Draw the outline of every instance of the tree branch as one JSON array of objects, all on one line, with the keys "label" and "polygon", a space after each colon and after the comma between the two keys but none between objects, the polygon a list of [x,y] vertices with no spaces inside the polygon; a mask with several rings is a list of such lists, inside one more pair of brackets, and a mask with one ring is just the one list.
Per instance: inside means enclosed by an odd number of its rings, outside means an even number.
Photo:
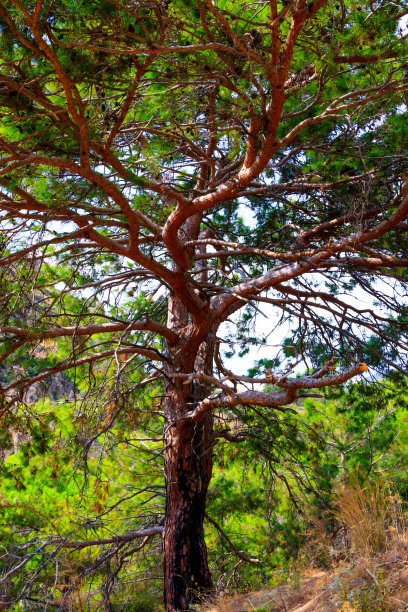
[{"label": "tree branch", "polygon": [[163,526],[158,526],[133,531],[126,534],[114,536],[107,538],[103,538],[91,540],[72,542],[61,539],[55,538],[47,542],[47,545],[58,545],[62,548],[68,548],[78,550],[92,546],[102,546],[107,544],[128,542],[138,538],[143,538],[161,534],[163,533]]}]

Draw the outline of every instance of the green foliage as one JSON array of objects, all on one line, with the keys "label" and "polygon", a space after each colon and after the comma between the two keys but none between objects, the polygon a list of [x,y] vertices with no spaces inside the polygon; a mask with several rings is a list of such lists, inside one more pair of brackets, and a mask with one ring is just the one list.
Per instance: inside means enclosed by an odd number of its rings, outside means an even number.
[{"label": "green foliage", "polygon": [[[197,464],[214,448],[216,467],[208,498],[208,513],[220,526],[206,525],[212,560],[219,583],[247,588],[277,580],[277,567],[284,572],[303,546],[306,506],[317,515],[329,508],[335,486],[356,470],[365,479],[379,471],[391,475],[404,500],[408,495],[406,472],[407,381],[391,372],[407,373],[407,316],[406,294],[408,240],[402,214],[392,217],[401,202],[408,161],[406,42],[399,29],[403,0],[338,3],[281,2],[259,5],[247,2],[80,0],[4,2],[0,5],[0,236],[1,415],[5,414],[0,446],[4,453],[1,496],[2,540],[10,548],[3,573],[27,550],[26,562],[11,575],[7,596],[16,601],[32,595],[40,607],[65,596],[63,605],[154,610],[157,596],[128,583],[127,576],[161,578],[159,545],[152,542],[136,556],[136,544],[114,541],[107,548],[65,550],[62,539],[80,541],[158,524],[164,513],[164,432],[190,418],[205,394],[215,405],[216,436]],[[289,377],[294,385],[299,372],[329,384],[333,373],[366,362],[376,386],[357,384],[317,398],[314,390],[293,415],[280,409],[296,397],[284,389]],[[249,356],[253,346],[263,350],[248,375],[270,381],[276,369],[281,377],[270,391],[283,405],[229,402],[241,378],[230,373],[224,358]],[[224,530],[244,555],[263,557],[263,564],[238,565]],[[72,399],[59,401],[48,380],[58,375],[69,388]],[[210,335],[217,354],[206,354],[206,390],[201,393],[201,354]],[[14,453],[10,431],[21,439]],[[232,429],[237,446],[226,446]],[[58,576],[53,564],[63,560]],[[171,409],[169,398],[179,397]]]},{"label": "green foliage", "polygon": [[[208,540],[224,584],[228,583],[230,588],[255,589],[274,584],[280,579],[290,580],[291,571],[302,554],[309,528],[324,516],[326,533],[319,537],[330,538],[335,525],[331,514],[337,486],[358,475],[362,481],[382,479],[389,482],[407,504],[408,461],[406,421],[408,417],[408,394],[407,379],[395,375],[393,380],[383,380],[371,385],[357,383],[329,394],[321,401],[306,399],[295,417],[280,417],[271,422],[260,408],[248,415],[240,414],[241,435],[246,432],[247,440],[232,447],[221,444],[216,454],[217,460],[209,502],[209,513],[225,530],[239,550],[244,550],[247,555],[262,558],[261,566],[242,566],[231,583],[228,571],[235,562],[225,541],[212,527]],[[312,554],[315,563],[327,567],[332,561],[316,542]]]},{"label": "green foliage", "polygon": [[[110,451],[106,453],[99,445],[92,447],[86,461],[79,459],[78,450],[84,450],[90,426],[80,415],[75,417],[74,405],[66,402],[54,404],[44,401],[37,408],[37,418],[33,421],[23,414],[15,417],[3,434],[4,439],[13,431],[20,436],[17,453],[12,450],[1,465],[0,513],[1,519],[1,540],[4,546],[17,553],[22,545],[26,551],[35,551],[39,541],[56,538],[67,538],[72,541],[109,537],[113,530],[118,533],[136,529],[146,513],[163,513],[163,506],[160,494],[162,486],[161,469],[143,460],[158,444],[153,442],[138,447],[124,432],[125,423],[136,416],[124,411],[106,442]],[[88,571],[96,563],[87,550],[62,554],[57,583],[54,583],[54,568],[51,561],[53,546],[50,541],[49,549],[50,557],[36,556],[14,577],[7,590],[10,601],[17,595],[28,575],[39,573],[38,595],[64,596],[63,584],[69,583],[68,595],[72,599],[79,588],[86,588]],[[158,596],[141,590],[141,598],[146,610],[157,610]],[[157,563],[157,552],[153,549],[146,562],[138,565],[139,572],[143,572],[152,563]],[[93,581],[100,584],[111,569],[102,563]],[[136,417],[140,430],[147,438],[153,436],[148,422]],[[140,504],[140,512],[135,511],[133,500],[136,495]],[[122,607],[122,596],[116,597],[118,609],[131,609]],[[127,591],[123,596],[125,602],[131,591]],[[125,427],[128,433],[129,421]],[[136,462],[133,453],[139,457]]]},{"label": "green foliage", "polygon": [[[250,590],[273,584],[283,579],[296,580],[290,569],[302,551],[309,521],[329,509],[337,484],[358,472],[362,480],[383,474],[407,500],[408,465],[406,421],[408,417],[408,390],[406,378],[396,377],[394,381],[384,380],[374,385],[355,384],[331,394],[324,401],[306,400],[298,416],[278,417],[271,423],[261,409],[254,413],[240,415],[241,434],[246,432],[247,440],[232,446],[220,442],[216,448],[214,474],[209,495],[207,512],[220,526],[237,548],[247,556],[261,558],[262,564],[242,564],[238,572],[231,574],[236,559],[223,535],[211,524],[207,523],[207,541],[216,579],[230,589]],[[55,404],[43,401],[36,421],[21,416],[3,430],[3,449],[9,430],[19,428],[21,440],[17,454],[10,454],[2,465],[2,482],[0,507],[3,545],[12,547],[54,534],[76,540],[108,536],[110,532],[134,528],[138,521],[133,498],[123,501],[116,510],[109,510],[114,500],[130,496],[148,485],[148,491],[137,496],[142,518],[150,506],[154,512],[162,511],[162,498],[154,496],[155,486],[162,483],[161,470],[154,467],[148,457],[158,443],[149,442],[150,451],[141,444],[136,455],[135,436],[128,436],[129,420],[136,416],[126,409],[110,432],[104,454],[96,447],[89,457],[86,465],[78,462],[77,447],[84,443],[89,426],[81,416],[74,418],[73,405],[66,402]],[[122,587],[113,600],[114,609],[158,610],[160,598],[152,586],[134,593],[129,585]],[[71,560],[60,577],[81,575],[92,562],[86,550],[69,554]],[[146,437],[154,438],[154,422],[139,414],[133,424]],[[157,561],[157,551],[152,549],[141,564],[128,566],[141,573]],[[49,564],[43,579],[47,585],[52,583],[53,569]],[[368,600],[373,594],[367,591],[358,595]],[[99,519],[107,509],[110,522]],[[102,566],[99,581],[109,571]],[[153,396],[145,400],[148,406],[154,400]],[[322,565],[330,563],[329,559],[321,558]],[[30,566],[33,572],[36,568],[37,560]]]}]

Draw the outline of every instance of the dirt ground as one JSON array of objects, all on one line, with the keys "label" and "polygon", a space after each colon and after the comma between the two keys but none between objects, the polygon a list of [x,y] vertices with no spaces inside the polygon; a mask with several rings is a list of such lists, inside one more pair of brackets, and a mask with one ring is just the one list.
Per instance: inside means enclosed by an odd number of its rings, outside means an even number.
[{"label": "dirt ground", "polygon": [[375,575],[367,566],[356,564],[339,568],[334,572],[319,570],[304,571],[297,586],[284,584],[279,586],[229,598],[221,598],[216,605],[206,608],[204,612],[373,612],[408,612],[408,559],[399,558],[384,565],[384,570]]},{"label": "dirt ground", "polygon": [[[330,575],[323,571],[311,571],[304,574],[298,588],[296,588],[292,585],[284,584],[272,589],[266,589],[228,599],[225,598],[213,607],[208,609],[206,612],[253,612],[263,609],[268,612],[303,612],[314,609],[308,603],[314,601],[318,595],[320,600],[326,595],[323,592],[330,580]],[[314,603],[318,604],[318,600]],[[303,606],[307,603],[307,607]]]}]

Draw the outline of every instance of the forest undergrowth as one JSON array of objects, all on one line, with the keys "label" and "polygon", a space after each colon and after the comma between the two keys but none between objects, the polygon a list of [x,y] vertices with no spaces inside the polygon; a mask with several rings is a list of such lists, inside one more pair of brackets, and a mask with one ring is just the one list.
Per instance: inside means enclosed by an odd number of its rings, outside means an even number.
[{"label": "forest undergrowth", "polygon": [[338,488],[333,501],[333,511],[322,518],[311,523],[304,545],[297,559],[289,566],[287,574],[281,584],[275,587],[251,592],[244,595],[220,596],[212,602],[202,606],[199,612],[251,612],[404,612],[408,606],[408,514],[404,512],[402,500],[386,484],[377,482],[362,486],[357,478],[352,483]]},{"label": "forest undergrowth", "polygon": [[[321,400],[307,399],[294,417],[277,417],[272,430],[265,430],[260,410],[259,421],[250,423],[254,437],[232,447],[220,441],[214,448],[215,466],[208,502],[206,537],[215,587],[211,599],[196,605],[199,612],[304,612],[308,610],[352,612],[401,612],[408,607],[408,522],[406,510],[408,483],[407,441],[408,396],[406,379],[385,380],[382,387],[358,384],[332,393]],[[60,550],[57,558],[34,556],[17,572],[9,559],[34,550],[38,543],[57,538],[83,541],[128,531],[154,515],[160,518],[164,503],[158,438],[146,408],[157,401],[149,396],[138,415],[125,409],[102,443],[93,446],[84,462],[83,453],[89,423],[77,415],[73,402],[42,400],[42,414],[35,422],[21,414],[2,432],[2,445],[5,452],[1,466],[0,529],[3,554],[0,559],[2,578],[0,597],[9,602],[22,586],[31,580],[31,594],[25,604],[28,610],[42,610],[44,605],[35,601],[48,592],[52,609],[104,611],[102,595],[107,584],[111,584],[110,609],[116,612],[158,612],[162,611],[161,586],[160,539],[154,539],[137,555],[136,546],[107,550],[97,546],[74,550]],[[241,420],[228,423],[233,436],[249,426],[243,411]],[[2,609],[20,610],[20,602]],[[277,453],[285,444],[285,461]],[[128,435],[131,418],[135,431]]]}]

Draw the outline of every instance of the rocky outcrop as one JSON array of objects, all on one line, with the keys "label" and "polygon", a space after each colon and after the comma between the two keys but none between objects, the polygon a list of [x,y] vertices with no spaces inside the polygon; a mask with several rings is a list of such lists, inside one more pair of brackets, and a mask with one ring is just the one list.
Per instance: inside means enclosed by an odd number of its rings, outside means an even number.
[{"label": "rocky outcrop", "polygon": [[75,388],[73,383],[64,372],[59,372],[42,381],[35,383],[28,389],[25,395],[25,401],[28,403],[35,403],[40,400],[47,397],[52,401],[57,401],[63,399],[67,399],[70,401],[74,399]]}]

